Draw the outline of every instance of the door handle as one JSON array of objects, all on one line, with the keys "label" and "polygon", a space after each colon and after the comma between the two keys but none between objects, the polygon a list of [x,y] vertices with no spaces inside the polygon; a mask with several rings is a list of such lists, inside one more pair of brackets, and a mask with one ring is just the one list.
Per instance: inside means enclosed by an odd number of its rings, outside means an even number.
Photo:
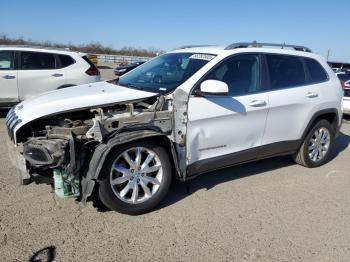
[{"label": "door handle", "polygon": [[308,92],[306,95],[306,97],[311,98],[319,97],[318,96],[318,94],[313,92]]},{"label": "door handle", "polygon": [[56,73],[51,75],[54,77],[62,77],[63,75],[64,74]]},{"label": "door handle", "polygon": [[8,79],[14,79],[17,77],[14,75],[6,75],[1,78]]},{"label": "door handle", "polygon": [[249,106],[256,107],[261,107],[266,105],[266,102],[263,100],[254,100],[250,102],[249,105]]}]

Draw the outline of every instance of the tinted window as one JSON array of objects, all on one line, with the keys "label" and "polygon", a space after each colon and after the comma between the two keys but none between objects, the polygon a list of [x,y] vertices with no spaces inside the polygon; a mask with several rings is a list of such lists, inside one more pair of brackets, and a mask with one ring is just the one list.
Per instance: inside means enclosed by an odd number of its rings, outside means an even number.
[{"label": "tinted window", "polygon": [[271,88],[274,89],[286,88],[291,87],[303,85],[306,83],[306,78],[303,64],[301,58],[293,56],[281,55],[266,55],[269,73],[270,83]]},{"label": "tinted window", "polygon": [[0,70],[9,70],[14,69],[14,52],[12,51],[0,51]]},{"label": "tinted window", "polygon": [[233,96],[237,95],[241,95],[251,93],[258,91],[259,87],[259,55],[255,54],[246,54],[244,55],[240,55],[234,56],[230,58],[226,61],[221,64],[215,69],[206,76],[204,80],[208,80],[210,79],[222,81],[228,85],[229,89],[229,94]]},{"label": "tinted window", "polygon": [[316,60],[308,58],[304,58],[304,60],[309,72],[313,83],[322,82],[327,80],[328,78],[328,76],[324,69]]},{"label": "tinted window", "polygon": [[21,52],[21,69],[28,70],[36,70],[51,69],[55,69],[55,59],[53,54],[44,53],[36,52]]},{"label": "tinted window", "polygon": [[75,63],[75,60],[73,58],[68,55],[58,55],[60,62],[60,68],[62,68],[66,67]]}]

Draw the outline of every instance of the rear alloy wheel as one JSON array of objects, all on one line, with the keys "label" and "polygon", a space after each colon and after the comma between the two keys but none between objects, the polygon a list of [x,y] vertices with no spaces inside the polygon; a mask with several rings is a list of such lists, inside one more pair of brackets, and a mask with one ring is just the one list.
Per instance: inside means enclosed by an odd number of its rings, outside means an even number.
[{"label": "rear alloy wheel", "polygon": [[294,157],[295,161],[299,164],[308,167],[317,167],[322,165],[327,162],[333,142],[334,136],[334,131],[332,125],[328,121],[324,120],[320,120],[309,132],[299,150]]},{"label": "rear alloy wheel", "polygon": [[308,154],[310,159],[315,162],[321,161],[325,156],[327,153],[329,149],[330,143],[331,137],[330,139],[330,134],[329,130],[323,127],[320,127],[315,131],[310,140],[308,148]]},{"label": "rear alloy wheel", "polygon": [[164,148],[149,142],[140,142],[122,146],[110,153],[109,158],[107,159],[102,172],[103,177],[99,187],[99,195],[102,202],[111,209],[120,212],[130,214],[140,214],[148,211],[160,202],[167,192],[171,181],[171,167],[168,155]]}]

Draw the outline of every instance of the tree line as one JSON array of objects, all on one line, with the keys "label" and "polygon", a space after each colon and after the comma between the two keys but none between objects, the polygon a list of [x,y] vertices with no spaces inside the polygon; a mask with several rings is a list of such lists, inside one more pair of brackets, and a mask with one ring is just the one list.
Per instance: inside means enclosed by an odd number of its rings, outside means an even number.
[{"label": "tree line", "polygon": [[148,49],[129,47],[124,47],[120,49],[111,48],[111,47],[104,46],[98,42],[91,42],[88,44],[75,45],[70,43],[66,44],[57,43],[53,43],[49,41],[44,41],[40,42],[22,38],[13,38],[9,37],[5,34],[0,34],[0,45],[24,45],[37,46],[57,48],[69,48],[69,50],[76,51],[93,54],[104,54],[117,55],[134,56],[138,56],[153,57],[163,52],[162,50],[152,49]]}]

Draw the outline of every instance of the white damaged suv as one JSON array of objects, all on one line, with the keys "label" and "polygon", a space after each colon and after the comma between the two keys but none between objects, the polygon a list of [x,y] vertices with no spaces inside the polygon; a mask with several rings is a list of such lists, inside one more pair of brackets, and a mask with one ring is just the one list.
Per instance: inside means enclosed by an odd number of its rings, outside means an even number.
[{"label": "white damaged suv", "polygon": [[173,179],[185,181],[199,174],[254,160],[281,155],[292,155],[296,162],[307,167],[317,167],[325,163],[329,158],[334,139],[340,128],[342,116],[342,88],[339,80],[323,58],[312,53],[307,47],[288,45],[254,43],[237,43],[226,47],[210,46],[191,46],[183,47],[152,59],[114,82],[101,82],[55,91],[24,101],[10,110],[6,120],[8,132],[17,149],[18,167],[23,182],[28,182],[33,174],[38,173],[53,177],[56,194],[63,198],[76,197],[83,206],[94,190],[104,205],[113,210],[130,214],[139,214],[152,210],[165,196]]}]

